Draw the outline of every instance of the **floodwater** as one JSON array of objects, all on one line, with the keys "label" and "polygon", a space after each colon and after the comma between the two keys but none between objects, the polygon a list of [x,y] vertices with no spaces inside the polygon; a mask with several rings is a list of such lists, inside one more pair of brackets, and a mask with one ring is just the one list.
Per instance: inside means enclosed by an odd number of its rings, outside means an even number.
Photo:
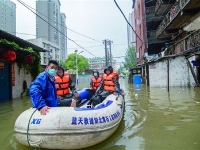
[{"label": "floodwater", "polygon": [[[97,145],[84,149],[91,150],[200,150],[200,88],[179,88],[171,87],[169,94],[166,88],[149,88],[144,85],[136,86],[128,84],[126,79],[120,79],[121,86],[125,91],[125,106],[124,117],[117,130],[114,134],[105,141]],[[27,150],[32,149],[18,143],[15,139],[13,129],[15,121],[18,115],[25,110],[31,107],[29,97],[24,97],[21,99],[15,99],[11,101],[0,103],[0,150]],[[80,76],[78,88],[80,89],[89,86],[90,79],[85,76]]]}]

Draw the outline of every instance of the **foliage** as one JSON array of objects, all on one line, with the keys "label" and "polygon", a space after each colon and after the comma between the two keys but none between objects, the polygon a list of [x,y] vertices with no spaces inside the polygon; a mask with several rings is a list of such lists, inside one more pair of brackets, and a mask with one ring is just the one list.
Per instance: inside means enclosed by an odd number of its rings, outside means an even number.
[{"label": "foliage", "polygon": [[32,79],[35,79],[37,76],[42,70],[42,68],[40,64],[41,59],[40,54],[39,52],[35,52],[34,55],[34,59],[32,63],[30,64],[29,65],[29,71],[32,77]]},{"label": "foliage", "polygon": [[117,69],[119,70],[117,70],[118,74],[121,74],[124,67],[120,66],[121,67]]},{"label": "foliage", "polygon": [[14,49],[14,50],[18,50],[30,53],[34,53],[33,49],[31,47],[23,48],[19,46],[19,45],[14,42],[9,41],[5,39],[0,39],[0,43],[10,47]]},{"label": "foliage", "polygon": [[[78,73],[79,71],[79,73],[84,71],[88,69],[89,69],[89,64],[88,59],[81,55],[77,55]],[[65,68],[69,69],[76,70],[76,54],[70,54],[67,59],[63,62],[63,64],[65,67]]]},{"label": "foliage", "polygon": [[[22,67],[24,67],[26,69],[27,73],[29,73],[29,71],[33,79],[41,72],[40,58],[40,54],[39,52],[35,52],[32,47],[28,47],[24,48],[19,46],[19,45],[14,42],[9,41],[5,39],[0,39],[0,45],[3,45],[3,47],[10,48],[11,48],[16,51],[17,55],[17,57],[15,61],[17,64],[19,68],[19,72]],[[28,55],[32,55],[33,57],[33,61],[32,63],[28,63],[28,65],[25,61],[25,57]]]},{"label": "foliage", "polygon": [[124,67],[127,69],[131,69],[136,67],[137,66],[136,57],[135,47],[133,46],[129,46],[129,47],[126,53]]}]

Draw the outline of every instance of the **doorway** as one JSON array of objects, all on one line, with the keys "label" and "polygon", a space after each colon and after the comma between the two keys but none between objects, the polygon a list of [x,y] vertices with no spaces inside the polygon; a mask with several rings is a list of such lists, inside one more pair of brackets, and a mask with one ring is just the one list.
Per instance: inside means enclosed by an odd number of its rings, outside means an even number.
[{"label": "doorway", "polygon": [[12,91],[11,85],[11,81],[10,77],[11,77],[10,67],[10,63],[4,62],[0,62],[0,102],[8,100],[12,98],[11,93],[12,93],[11,89]]}]

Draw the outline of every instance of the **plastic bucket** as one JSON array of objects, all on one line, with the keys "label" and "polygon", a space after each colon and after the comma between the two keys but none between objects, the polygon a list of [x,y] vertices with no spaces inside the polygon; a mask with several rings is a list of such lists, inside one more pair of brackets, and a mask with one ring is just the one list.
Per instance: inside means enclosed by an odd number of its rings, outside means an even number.
[{"label": "plastic bucket", "polygon": [[141,75],[134,75],[133,78],[133,84],[141,84],[142,82],[142,80]]}]

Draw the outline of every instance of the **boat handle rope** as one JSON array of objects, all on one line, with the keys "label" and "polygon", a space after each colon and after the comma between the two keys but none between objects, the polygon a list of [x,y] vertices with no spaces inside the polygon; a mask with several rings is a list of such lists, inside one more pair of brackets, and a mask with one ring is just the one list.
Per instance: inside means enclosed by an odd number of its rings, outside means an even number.
[{"label": "boat handle rope", "polygon": [[[29,133],[30,122],[33,115],[37,110],[36,108],[31,115],[28,122],[27,131],[27,141],[30,148],[33,149],[32,145],[30,144],[31,140],[30,142],[28,131]],[[39,147],[39,149],[40,149],[40,148]]]}]

